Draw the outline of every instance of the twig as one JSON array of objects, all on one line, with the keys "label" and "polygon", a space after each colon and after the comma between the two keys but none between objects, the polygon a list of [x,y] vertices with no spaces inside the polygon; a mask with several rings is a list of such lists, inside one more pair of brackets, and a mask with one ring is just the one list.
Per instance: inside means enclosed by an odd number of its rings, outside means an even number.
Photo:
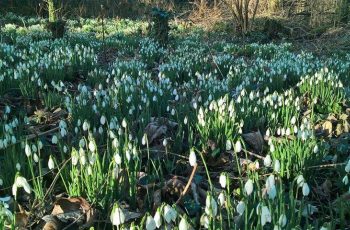
[{"label": "twig", "polygon": [[191,175],[188,182],[187,181],[187,186],[186,184],[185,188],[178,199],[175,204],[177,205],[186,194],[187,193],[190,186],[194,177],[196,171],[198,166],[198,164],[196,164],[193,168]]}]

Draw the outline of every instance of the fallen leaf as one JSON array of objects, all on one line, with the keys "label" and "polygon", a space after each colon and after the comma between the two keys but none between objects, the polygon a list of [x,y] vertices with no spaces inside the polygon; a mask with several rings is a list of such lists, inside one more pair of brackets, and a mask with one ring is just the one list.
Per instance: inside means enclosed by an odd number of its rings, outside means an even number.
[{"label": "fallen leaf", "polygon": [[57,230],[61,229],[61,224],[59,220],[55,216],[51,215],[46,215],[48,216],[44,216],[42,219],[46,222],[44,226],[43,225],[43,230]]},{"label": "fallen leaf", "polygon": [[29,216],[27,212],[19,205],[19,208],[20,212],[16,213],[15,216],[15,225],[16,229],[27,229],[27,225],[29,220]]},{"label": "fallen leaf", "polygon": [[323,133],[327,136],[330,136],[332,134],[332,130],[333,126],[331,122],[329,121],[325,121],[322,125],[322,129]]},{"label": "fallen leaf", "polygon": [[62,222],[75,222],[79,225],[82,225],[82,227],[87,227],[91,226],[94,220],[95,215],[95,211],[85,199],[81,197],[74,197],[70,198],[61,198],[59,199],[55,202],[53,210],[51,214],[52,215],[56,217]]}]

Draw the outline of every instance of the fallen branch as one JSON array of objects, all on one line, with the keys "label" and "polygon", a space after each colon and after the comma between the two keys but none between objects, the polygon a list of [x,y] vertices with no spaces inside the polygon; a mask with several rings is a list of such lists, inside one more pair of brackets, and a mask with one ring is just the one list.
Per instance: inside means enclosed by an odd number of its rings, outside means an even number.
[{"label": "fallen branch", "polygon": [[178,199],[175,204],[178,205],[181,200],[187,193],[189,188],[190,187],[196,171],[198,166],[198,164],[196,164],[193,168],[192,172],[190,176],[189,180],[186,185],[185,188]]}]

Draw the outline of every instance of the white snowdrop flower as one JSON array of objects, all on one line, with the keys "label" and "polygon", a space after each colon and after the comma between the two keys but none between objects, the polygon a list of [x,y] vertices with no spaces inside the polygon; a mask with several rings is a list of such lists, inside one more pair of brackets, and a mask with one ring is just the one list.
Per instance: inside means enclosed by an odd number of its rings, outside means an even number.
[{"label": "white snowdrop flower", "polygon": [[[11,136],[11,142],[12,144],[16,144],[17,140],[15,136]],[[1,148],[0,147],[0,149],[1,149]]]},{"label": "white snowdrop flower", "polygon": [[217,204],[215,200],[212,196],[213,195],[208,194],[206,198],[206,202],[205,213],[210,216],[215,217],[217,214]]},{"label": "white snowdrop flower", "polygon": [[113,208],[110,217],[111,222],[114,226],[118,226],[124,223],[126,219],[123,211],[116,202],[113,206]]},{"label": "white snowdrop flower", "polygon": [[269,208],[266,206],[262,206],[261,209],[261,225],[263,226],[267,223],[271,223],[271,214]]},{"label": "white snowdrop flower", "polygon": [[244,188],[247,195],[250,196],[252,193],[254,188],[253,181],[250,179],[249,178],[245,184]]},{"label": "white snowdrop flower", "polygon": [[84,121],[83,124],[83,131],[87,131],[90,127],[89,123],[86,121]]},{"label": "white snowdrop flower", "polygon": [[167,204],[167,205],[164,206],[163,213],[164,218],[167,223],[170,224],[170,223],[173,219],[173,208]]},{"label": "white snowdrop flower", "polygon": [[55,166],[52,156],[50,155],[48,163],[48,167],[51,171],[52,170],[56,167]]},{"label": "white snowdrop flower", "polygon": [[286,226],[287,222],[287,216],[285,214],[281,214],[279,218],[279,219],[278,223],[281,228],[282,226],[282,228]]},{"label": "white snowdrop flower", "polygon": [[185,217],[182,217],[182,218],[179,224],[179,230],[189,230],[190,228],[190,227]]},{"label": "white snowdrop flower", "polygon": [[78,160],[79,160],[78,154],[75,149],[74,149],[71,154],[72,165],[75,166],[78,164]]},{"label": "white snowdrop flower", "polygon": [[209,228],[210,222],[209,217],[206,215],[202,215],[200,219],[200,222],[201,226],[202,226],[207,229]]},{"label": "white snowdrop flower", "polygon": [[159,210],[158,209],[154,216],[154,218],[156,225],[157,229],[158,227],[159,229],[162,224],[162,218]]},{"label": "white snowdrop flower", "polygon": [[277,159],[274,163],[274,171],[278,173],[280,172],[280,161],[278,160]]},{"label": "white snowdrop flower", "polygon": [[277,135],[280,136],[281,134],[281,128],[278,128],[277,131]]},{"label": "white snowdrop flower", "polygon": [[157,228],[156,223],[154,219],[151,215],[148,215],[148,216],[146,220],[146,230],[155,230]]},{"label": "white snowdrop flower", "polygon": [[307,136],[307,131],[302,131],[301,134],[301,138],[304,142],[306,140],[308,135]]},{"label": "white snowdrop flower", "polygon": [[272,185],[267,188],[267,193],[269,197],[269,199],[273,200],[277,195],[277,190],[275,185]]},{"label": "white snowdrop flower", "polygon": [[172,109],[171,111],[171,115],[174,116],[175,114],[175,109]]},{"label": "white snowdrop flower", "polygon": [[296,117],[294,115],[291,120],[291,124],[294,125],[296,124]]},{"label": "white snowdrop flower", "polygon": [[114,160],[117,165],[119,165],[123,162],[122,161],[121,157],[119,153],[116,153],[114,156]]},{"label": "white snowdrop flower", "polygon": [[189,157],[189,162],[192,167],[193,167],[197,164],[197,160],[195,152],[193,149],[191,149]]},{"label": "white snowdrop flower", "polygon": [[64,145],[63,148],[63,152],[66,153],[68,152],[68,149],[66,145]]},{"label": "white snowdrop flower", "polygon": [[168,144],[168,142],[166,138],[164,138],[162,143],[165,148]]},{"label": "white snowdrop flower", "polygon": [[103,114],[100,119],[100,123],[101,125],[105,125],[106,121],[106,118]]},{"label": "white snowdrop flower", "polygon": [[316,144],[313,150],[313,151],[315,154],[319,152],[318,144],[317,146]]},{"label": "white snowdrop flower", "polygon": [[221,192],[218,197],[218,199],[220,206],[224,206],[225,204],[225,196],[223,192]]},{"label": "white snowdrop flower", "polygon": [[225,174],[223,173],[222,172],[219,178],[219,182],[222,188],[226,188],[227,178]]},{"label": "white snowdrop flower", "polygon": [[0,186],[3,186],[3,181],[0,177]]},{"label": "white snowdrop flower", "polygon": [[88,146],[90,151],[93,152],[97,151],[96,150],[96,145],[94,141],[90,141]]},{"label": "white snowdrop flower", "polygon": [[291,135],[291,131],[290,128],[287,128],[285,134],[287,136]]},{"label": "white snowdrop flower", "polygon": [[53,135],[51,140],[52,144],[57,144],[58,143],[58,139],[56,135]]},{"label": "white snowdrop flower", "polygon": [[125,128],[127,127],[127,123],[125,119],[125,117],[122,121],[122,127]]},{"label": "white snowdrop flower", "polygon": [[188,121],[187,115],[184,119],[184,124],[187,125]]},{"label": "white snowdrop flower", "polygon": [[142,145],[146,145],[147,141],[147,134],[144,134],[142,138]]},{"label": "white snowdrop flower", "polygon": [[271,136],[270,135],[270,129],[267,129],[266,134],[267,137]]},{"label": "white snowdrop flower", "polygon": [[31,192],[31,188],[29,184],[25,178],[21,176],[17,176],[15,180],[15,182],[12,187],[12,193],[16,200],[17,192],[18,188],[22,188],[24,189],[26,193],[30,194]]},{"label": "white snowdrop flower", "polygon": [[30,157],[32,153],[31,148],[27,143],[25,146],[25,153],[27,157]]},{"label": "white snowdrop flower", "polygon": [[34,153],[36,153],[38,149],[37,149],[36,145],[33,144],[31,148]]},{"label": "white snowdrop flower", "polygon": [[126,158],[129,163],[131,159],[131,157],[130,150],[126,150],[125,153]]},{"label": "white snowdrop flower", "polygon": [[342,182],[346,185],[348,185],[349,181],[348,175],[344,176],[344,178],[342,180]]},{"label": "white snowdrop flower", "polygon": [[270,151],[272,154],[275,150],[275,147],[271,142],[270,147]]},{"label": "white snowdrop flower", "polygon": [[81,147],[79,150],[79,158],[81,165],[85,165],[87,161],[86,157],[85,152]]},{"label": "white snowdrop flower", "polygon": [[345,170],[348,174],[350,171],[350,159],[347,163],[346,168],[345,166]]},{"label": "white snowdrop flower", "polygon": [[246,207],[245,208],[245,203],[243,201],[239,201],[239,203],[237,205],[236,209],[239,214],[239,215],[243,215],[244,212]]},{"label": "white snowdrop flower", "polygon": [[286,133],[285,128],[282,128],[281,131],[281,136],[285,136]]},{"label": "white snowdrop flower", "polygon": [[242,145],[240,141],[238,140],[235,144],[235,145],[234,149],[236,153],[238,153],[242,151]]},{"label": "white snowdrop flower", "polygon": [[307,183],[304,183],[302,187],[302,190],[303,196],[308,196],[310,192],[310,189]]},{"label": "white snowdrop flower", "polygon": [[270,167],[272,163],[272,160],[270,155],[269,154],[265,156],[267,157],[264,158],[264,166],[266,167]]},{"label": "white snowdrop flower", "polygon": [[16,163],[16,167],[17,171],[20,171],[21,167],[22,166],[18,163]]},{"label": "white snowdrop flower", "polygon": [[299,175],[297,178],[297,184],[299,188],[301,188],[305,182],[305,180],[303,176],[304,175]]},{"label": "white snowdrop flower", "polygon": [[38,163],[39,162],[39,158],[38,154],[34,153],[33,155],[33,159],[35,163]]},{"label": "white snowdrop flower", "polygon": [[293,128],[294,134],[297,134],[298,132],[298,127],[295,125]]},{"label": "white snowdrop flower", "polygon": [[228,151],[232,149],[232,142],[229,140],[227,140],[226,143],[226,151]]}]

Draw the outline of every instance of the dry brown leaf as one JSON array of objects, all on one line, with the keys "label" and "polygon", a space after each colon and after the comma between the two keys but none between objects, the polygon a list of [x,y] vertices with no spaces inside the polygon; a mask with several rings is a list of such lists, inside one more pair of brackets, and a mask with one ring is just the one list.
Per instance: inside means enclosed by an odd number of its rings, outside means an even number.
[{"label": "dry brown leaf", "polygon": [[56,216],[59,220],[63,222],[70,221],[78,222],[85,227],[87,227],[91,226],[94,220],[95,215],[95,211],[85,199],[81,197],[74,197],[70,198],[61,198],[56,201],[52,212],[51,215]]},{"label": "dry brown leaf", "polygon": [[16,229],[27,229],[27,225],[29,220],[29,214],[20,206],[19,205],[20,212],[16,213],[15,216],[15,225]]},{"label": "dry brown leaf", "polygon": [[333,126],[331,122],[329,121],[325,121],[322,125],[322,129],[323,133],[327,136],[330,136],[332,134],[332,130]]},{"label": "dry brown leaf", "polygon": [[59,220],[55,216],[51,215],[46,215],[48,216],[44,216],[42,219],[46,222],[44,226],[43,225],[43,230],[57,230],[61,229],[61,224]]},{"label": "dry brown leaf", "polygon": [[336,135],[339,136],[344,132],[342,124],[338,123],[340,124],[337,124],[336,129]]},{"label": "dry brown leaf", "polygon": [[165,136],[168,131],[177,127],[178,124],[175,122],[167,120],[169,119],[163,118],[156,118],[152,117],[151,120],[151,122],[146,126],[145,131],[145,132],[147,135],[148,140],[149,144],[153,143],[153,141],[162,137],[163,136]]}]

